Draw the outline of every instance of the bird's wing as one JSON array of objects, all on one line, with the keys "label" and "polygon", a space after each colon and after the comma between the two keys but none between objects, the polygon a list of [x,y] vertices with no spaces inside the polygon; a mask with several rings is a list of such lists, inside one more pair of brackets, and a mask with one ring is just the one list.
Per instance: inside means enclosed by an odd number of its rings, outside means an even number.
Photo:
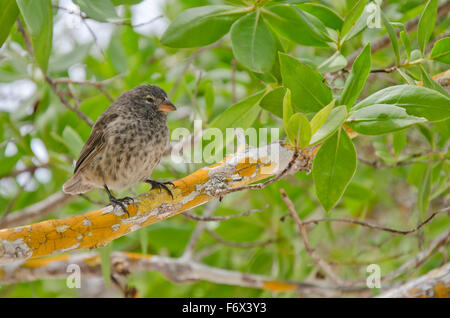
[{"label": "bird's wing", "polygon": [[118,117],[118,113],[112,113],[110,114],[104,113],[95,124],[93,128],[90,136],[83,147],[80,154],[75,166],[74,173],[81,169],[88,163],[105,147],[106,143],[107,126]]}]

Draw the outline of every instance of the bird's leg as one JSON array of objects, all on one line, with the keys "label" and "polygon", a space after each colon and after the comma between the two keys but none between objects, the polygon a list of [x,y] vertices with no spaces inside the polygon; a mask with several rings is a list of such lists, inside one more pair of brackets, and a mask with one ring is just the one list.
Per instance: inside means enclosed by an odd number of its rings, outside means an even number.
[{"label": "bird's leg", "polygon": [[144,181],[151,185],[152,189],[155,188],[156,188],[160,189],[160,193],[162,188],[172,197],[173,200],[173,195],[171,191],[167,186],[168,185],[175,187],[175,185],[171,182],[159,182],[154,180],[148,179]]},{"label": "bird's leg", "polygon": [[133,198],[129,197],[125,197],[120,199],[115,198],[111,193],[109,189],[105,183],[104,188],[106,190],[108,197],[110,201],[110,204],[114,207],[118,205],[120,206],[125,213],[129,216],[129,214],[125,205],[125,202],[127,205],[134,201]]}]

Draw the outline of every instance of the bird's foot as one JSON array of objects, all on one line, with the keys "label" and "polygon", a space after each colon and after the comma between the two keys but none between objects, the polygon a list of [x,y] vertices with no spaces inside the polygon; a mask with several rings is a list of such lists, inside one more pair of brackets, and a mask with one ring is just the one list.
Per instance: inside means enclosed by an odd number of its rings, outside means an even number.
[{"label": "bird's foot", "polygon": [[108,187],[105,185],[104,187],[108,195],[109,200],[114,209],[116,206],[120,206],[124,213],[125,213],[129,216],[128,217],[130,216],[128,211],[127,208],[128,205],[134,203],[134,199],[128,196],[123,198],[118,199],[113,196],[110,191]]},{"label": "bird's foot", "polygon": [[167,186],[168,185],[175,187],[175,185],[171,182],[159,182],[154,180],[148,179],[144,181],[151,185],[152,189],[157,188],[161,191],[161,189],[164,189],[172,198],[173,200],[173,195],[171,191]]},{"label": "bird's foot", "polygon": [[128,214],[128,218],[130,215],[127,209],[127,206],[133,203],[134,203],[134,199],[130,197],[126,197],[118,199],[113,197],[110,198],[110,203],[113,207],[114,209],[116,206],[120,206],[124,213]]},{"label": "bird's foot", "polygon": [[129,218],[130,214],[129,212],[128,214],[127,206],[133,203],[134,203],[134,199],[129,197],[125,197],[120,199],[117,199],[113,197],[111,197],[110,199],[109,197],[109,202],[113,207],[114,209],[116,206],[120,206],[123,212],[125,212],[128,216]]}]

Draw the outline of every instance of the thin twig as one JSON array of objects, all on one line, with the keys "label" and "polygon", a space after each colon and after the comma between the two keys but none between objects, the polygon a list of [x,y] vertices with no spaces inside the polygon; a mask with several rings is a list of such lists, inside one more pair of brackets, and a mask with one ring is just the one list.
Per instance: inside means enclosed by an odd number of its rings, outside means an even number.
[{"label": "thin twig", "polygon": [[249,248],[265,246],[276,242],[276,240],[274,239],[269,239],[264,241],[250,242],[236,242],[227,240],[223,238],[216,233],[212,231],[207,229],[206,231],[213,239],[222,244],[227,246],[239,248]]},{"label": "thin twig", "polygon": [[341,286],[344,285],[344,281],[336,274],[329,264],[324,261],[310,246],[306,231],[306,227],[299,217],[295,210],[294,204],[289,198],[283,188],[280,188],[280,192],[283,200],[288,208],[289,211],[297,226],[302,238],[305,248],[307,252],[319,267],[337,284]]},{"label": "thin twig", "polygon": [[[201,235],[204,231],[206,226],[205,223],[198,223],[192,235],[191,236],[182,256],[182,258],[191,259],[193,255],[199,239]],[[211,216],[214,212],[218,205],[218,200],[214,200],[206,207],[204,213],[205,217],[207,217]]]},{"label": "thin twig", "polygon": [[251,214],[256,213],[268,208],[270,204],[266,204],[263,208],[259,209],[253,209],[240,213],[231,215],[223,216],[204,216],[206,215],[201,216],[197,215],[187,212],[187,211],[182,213],[182,215],[190,219],[197,220],[195,221],[210,222],[225,221],[234,218],[245,216],[247,216]]},{"label": "thin twig", "polygon": [[14,170],[8,173],[6,173],[2,175],[0,175],[0,179],[7,178],[13,178],[23,173],[24,173],[28,172],[33,174],[37,169],[44,168],[48,168],[50,164],[48,163],[44,163],[46,164],[32,165],[28,166],[22,169]]},{"label": "thin twig", "polygon": [[428,245],[425,250],[422,251],[417,254],[416,257],[405,263],[394,271],[382,277],[382,281],[390,281],[402,275],[408,271],[416,268],[425,263],[435,252],[439,250],[440,247],[446,245],[450,237],[450,230],[448,230],[441,234]]},{"label": "thin twig", "polygon": [[417,153],[410,155],[408,159],[397,161],[397,162],[393,164],[389,164],[375,160],[372,161],[358,156],[358,161],[367,165],[371,166],[375,168],[394,168],[402,166],[409,165],[417,163],[422,163],[435,162],[449,160],[449,158],[442,156],[441,158],[425,160],[413,160],[411,159],[418,158],[424,156],[443,155],[439,153]]},{"label": "thin twig", "polygon": [[[58,97],[63,104],[68,108],[76,113],[80,119],[84,120],[89,126],[93,127],[93,122],[82,112],[76,107],[71,104],[58,90],[52,79],[50,78],[48,74],[44,74],[45,80],[51,87],[53,91]],[[34,55],[30,39],[23,26],[19,18],[18,21],[18,31],[20,32],[24,39],[28,53],[34,58]]]},{"label": "thin twig", "polygon": [[[422,222],[414,228],[409,230],[398,230],[362,221],[356,219],[342,218],[327,218],[315,219],[303,221],[303,225],[317,224],[321,222],[334,222],[349,223],[359,225],[373,229],[389,232],[395,234],[405,235],[413,233],[417,231],[432,220],[435,216],[443,212],[450,211],[450,207],[446,207],[435,212],[430,215],[426,220]],[[283,221],[289,214],[285,214],[282,218]]]},{"label": "thin twig", "polygon": [[295,151],[292,158],[289,163],[283,171],[277,175],[270,179],[262,183],[254,184],[243,186],[231,188],[224,189],[218,192],[220,193],[217,193],[221,196],[226,194],[240,191],[250,189],[260,189],[264,188],[273,183],[279,180],[291,170],[300,154],[299,153],[298,151]]}]

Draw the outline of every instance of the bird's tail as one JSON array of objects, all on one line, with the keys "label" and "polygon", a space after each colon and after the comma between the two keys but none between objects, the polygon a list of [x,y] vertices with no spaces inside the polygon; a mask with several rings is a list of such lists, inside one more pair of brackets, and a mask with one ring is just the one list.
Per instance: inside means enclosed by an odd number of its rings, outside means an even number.
[{"label": "bird's tail", "polygon": [[87,192],[93,189],[93,186],[85,183],[84,184],[81,175],[77,173],[68,180],[63,186],[63,190],[65,193],[72,194],[79,194]]}]

